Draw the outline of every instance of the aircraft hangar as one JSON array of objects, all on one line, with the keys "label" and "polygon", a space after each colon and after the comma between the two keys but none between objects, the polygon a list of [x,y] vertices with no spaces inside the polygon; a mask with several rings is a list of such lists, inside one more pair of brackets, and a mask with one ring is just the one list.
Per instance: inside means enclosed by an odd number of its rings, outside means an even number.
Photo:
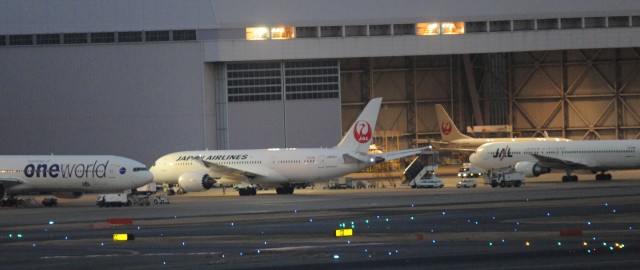
[{"label": "aircraft hangar", "polygon": [[511,125],[517,136],[561,136],[576,139],[638,139],[640,130],[640,2],[633,0],[569,0],[561,1],[489,0],[485,1],[395,0],[286,1],[232,0],[50,1],[0,1],[0,82],[3,91],[0,100],[0,148],[4,154],[118,154],[151,163],[161,155],[179,150],[334,146],[369,99],[380,96],[384,98],[375,136],[390,148],[408,148],[416,138],[437,138],[439,129],[434,114],[433,104],[443,103],[459,127],[474,125]]}]

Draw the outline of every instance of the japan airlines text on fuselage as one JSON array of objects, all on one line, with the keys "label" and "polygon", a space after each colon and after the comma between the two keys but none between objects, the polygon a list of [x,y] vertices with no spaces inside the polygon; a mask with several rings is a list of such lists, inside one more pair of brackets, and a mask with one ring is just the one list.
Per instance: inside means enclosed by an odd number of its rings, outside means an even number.
[{"label": "japan airlines text on fuselage", "polygon": [[[289,182],[313,182],[327,180],[347,174],[355,170],[362,170],[370,165],[364,162],[354,163],[345,163],[343,155],[350,153],[346,151],[338,151],[334,148],[304,149],[286,148],[280,149],[229,150],[193,151],[178,152],[167,155],[158,160],[152,170],[155,182],[170,182],[174,179],[179,179],[180,175],[186,171],[199,172],[219,179],[216,183],[227,184],[237,184],[235,177],[225,180],[226,170],[215,170],[210,172],[209,168],[203,166],[199,160],[255,173],[252,179],[253,182],[268,186],[274,186],[268,184],[281,184]],[[163,173],[157,173],[158,164],[163,164],[168,167],[174,167],[177,169],[168,169]]]},{"label": "japan airlines text on fuselage", "polygon": [[155,182],[177,185],[186,192],[205,191],[217,183],[226,185],[231,184],[238,186],[240,195],[256,195],[256,184],[263,188],[276,187],[277,194],[293,194],[292,183],[301,182],[313,182],[324,181],[350,173],[356,172],[380,162],[403,157],[419,153],[423,149],[413,149],[382,153],[372,155],[368,154],[382,99],[376,98],[370,101],[337,146],[333,148],[277,149],[229,150],[201,151],[187,151],[172,153],[164,156],[157,160],[150,170],[153,174]]},{"label": "japan airlines text on fuselage", "polygon": [[640,169],[640,140],[592,140],[590,141],[558,141],[536,142],[502,143],[491,143],[481,146],[470,158],[471,163],[485,169],[513,168],[517,171],[525,172],[528,177],[535,176],[548,172],[552,169],[561,169],[566,171],[567,175],[563,177],[563,181],[577,181],[577,177],[570,174],[576,170],[588,170],[594,172],[601,172],[595,179],[600,180],[611,180],[611,175],[604,172],[611,170],[623,170]]},{"label": "japan airlines text on fuselage", "polygon": [[144,164],[124,157],[91,155],[80,156],[62,155],[17,155],[13,156],[0,156],[0,196],[25,194],[39,192],[57,192],[56,196],[67,197],[66,193],[100,192],[121,192],[128,189],[133,189],[152,182],[153,177]]}]

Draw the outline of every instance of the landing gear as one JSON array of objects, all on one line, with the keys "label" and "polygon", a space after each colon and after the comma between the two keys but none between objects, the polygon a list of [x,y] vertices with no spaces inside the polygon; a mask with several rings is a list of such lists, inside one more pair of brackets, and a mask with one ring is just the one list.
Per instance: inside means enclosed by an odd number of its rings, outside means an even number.
[{"label": "landing gear", "polygon": [[577,182],[578,180],[578,176],[574,175],[566,175],[562,177],[562,182]]},{"label": "landing gear", "polygon": [[597,181],[606,180],[612,180],[612,178],[611,174],[606,174],[603,172],[599,174],[596,174],[595,180]]},{"label": "landing gear", "polygon": [[255,196],[256,194],[256,188],[252,187],[247,187],[245,188],[240,188],[238,189],[240,197],[241,196]]},{"label": "landing gear", "polygon": [[281,186],[276,188],[276,193],[279,195],[285,194],[283,195],[293,194],[294,191],[294,187],[290,185],[283,185]]}]

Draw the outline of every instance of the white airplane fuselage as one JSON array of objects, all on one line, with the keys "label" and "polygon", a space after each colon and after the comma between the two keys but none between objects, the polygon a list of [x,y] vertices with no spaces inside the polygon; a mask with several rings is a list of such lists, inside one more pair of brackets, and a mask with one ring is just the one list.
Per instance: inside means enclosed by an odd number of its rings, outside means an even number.
[{"label": "white airplane fuselage", "polygon": [[477,148],[484,144],[494,142],[526,142],[549,141],[556,141],[569,140],[562,138],[538,137],[522,137],[510,138],[506,137],[494,138],[475,138],[462,134],[457,127],[442,105],[436,104],[435,106],[436,116],[440,130],[442,141],[433,141],[421,139],[415,140],[419,143],[427,142],[435,145],[437,149],[447,151],[475,152]]},{"label": "white airplane fuselage", "polygon": [[0,156],[0,181],[2,194],[16,195],[34,192],[112,192],[135,188],[152,182],[153,176],[142,163],[127,158],[116,156],[66,156],[44,155],[16,155],[14,156]]},{"label": "white airplane fuselage", "polygon": [[567,167],[573,166],[579,169],[589,169],[596,171],[640,169],[640,140],[592,140],[590,141],[548,141],[539,143],[535,142],[501,143],[492,143],[481,146],[470,158],[471,163],[485,169],[493,169],[511,167],[515,166],[519,162],[544,162],[534,156],[537,155],[567,163]]},{"label": "white airplane fuselage", "polygon": [[196,192],[211,189],[215,183],[235,186],[241,196],[256,195],[257,186],[264,188],[276,187],[276,194],[293,194],[294,184],[299,183],[322,182],[351,173],[356,172],[380,162],[401,158],[419,153],[424,148],[401,150],[381,153],[369,154],[369,150],[372,140],[380,107],[382,103],[382,98],[373,98],[365,107],[338,144],[332,148],[247,149],[204,151],[185,151],[172,153],[159,158],[150,169],[154,176],[154,181],[172,186],[176,185],[184,192]]},{"label": "white airplane fuselage", "polygon": [[448,142],[448,145],[444,146],[447,150],[457,150],[455,149],[464,150],[471,150],[476,149],[484,144],[495,142],[498,143],[523,142],[528,142],[551,141],[561,141],[567,139],[554,138],[532,137],[522,137],[520,138],[473,138],[459,139],[453,140]]},{"label": "white airplane fuselage", "polygon": [[345,163],[342,155],[348,153],[335,148],[304,148],[302,149],[270,149],[191,151],[178,152],[166,155],[157,160],[150,170],[155,177],[153,181],[172,184],[178,184],[179,176],[186,172],[199,172],[215,178],[222,178],[216,181],[221,184],[242,182],[242,179],[224,179],[224,172],[217,175],[215,171],[211,171],[192,159],[199,156],[205,161],[244,171],[261,172],[249,182],[262,185],[273,186],[290,182],[314,182],[323,181],[342,176],[350,173],[357,172],[369,166],[375,162],[361,162]]}]

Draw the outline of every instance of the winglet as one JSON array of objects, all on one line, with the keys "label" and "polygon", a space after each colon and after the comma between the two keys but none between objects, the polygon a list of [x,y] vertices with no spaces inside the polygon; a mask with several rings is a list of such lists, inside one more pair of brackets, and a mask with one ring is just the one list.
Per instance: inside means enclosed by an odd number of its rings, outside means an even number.
[{"label": "winglet", "polygon": [[445,110],[443,106],[439,104],[435,104],[435,109],[441,136],[442,136],[442,140],[447,142],[460,139],[470,139],[472,138],[461,133],[456,126]]},{"label": "winglet", "polygon": [[380,107],[382,102],[382,98],[374,98],[369,102],[337,146],[336,148],[344,149],[350,152],[356,152],[362,154],[367,154],[373,137]]}]

